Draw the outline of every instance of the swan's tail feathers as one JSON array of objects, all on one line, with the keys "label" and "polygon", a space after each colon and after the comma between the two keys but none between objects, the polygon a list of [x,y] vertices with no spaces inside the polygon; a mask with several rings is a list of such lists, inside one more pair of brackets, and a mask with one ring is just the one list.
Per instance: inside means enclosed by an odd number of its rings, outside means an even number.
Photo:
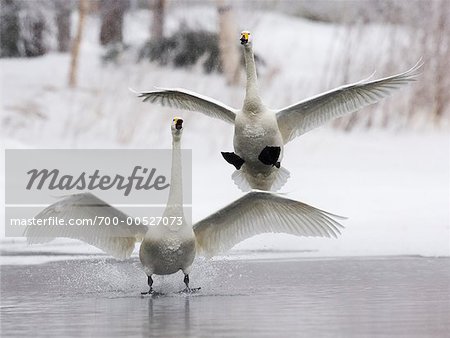
[{"label": "swan's tail feathers", "polygon": [[286,183],[290,177],[290,173],[286,168],[282,167],[281,167],[275,172],[276,177],[272,185],[270,190],[273,191],[277,191],[283,187]]},{"label": "swan's tail feathers", "polygon": [[238,188],[244,192],[247,192],[251,190],[252,189],[247,179],[246,178],[244,173],[240,170],[235,170],[237,171],[234,171],[231,177],[234,182]]},{"label": "swan's tail feathers", "polygon": [[[247,178],[245,172],[241,170],[234,171],[231,177],[234,182],[239,189],[244,192],[248,192],[253,189],[264,190],[269,190],[275,192],[283,187],[290,177],[290,173],[285,167],[281,167],[274,171],[265,181],[259,182],[252,181],[252,185]],[[270,186],[270,183],[273,179],[273,182]]]}]

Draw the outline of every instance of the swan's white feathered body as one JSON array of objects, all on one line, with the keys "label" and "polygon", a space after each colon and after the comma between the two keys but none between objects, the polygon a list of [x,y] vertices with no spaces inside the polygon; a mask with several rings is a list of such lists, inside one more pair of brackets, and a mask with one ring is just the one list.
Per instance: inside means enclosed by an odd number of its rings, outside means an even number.
[{"label": "swan's white feathered body", "polygon": [[166,275],[175,273],[181,269],[185,274],[189,274],[193,262],[195,257],[195,236],[191,226],[183,226],[178,229],[171,229],[163,225],[159,225],[154,227],[150,227],[140,247],[139,256],[141,262],[147,275]]},{"label": "swan's white feathered body", "polygon": [[212,117],[221,119],[235,126],[234,141],[235,154],[244,160],[242,168],[233,174],[233,178],[241,189],[246,190],[250,188],[275,191],[281,187],[289,177],[289,173],[286,169],[263,164],[257,158],[266,146],[280,147],[280,156],[278,160],[282,159],[284,145],[296,137],[324,124],[331,120],[375,103],[390,95],[394,90],[416,79],[419,69],[422,65],[421,60],[409,70],[403,73],[377,80],[366,79],[356,83],[343,86],[307,99],[278,110],[271,110],[265,107],[259,95],[255,62],[252,48],[252,44],[249,40],[250,32],[241,32],[241,42],[244,47],[244,55],[247,79],[245,100],[241,110],[234,109],[218,101],[184,89],[161,89],[138,94],[146,101],[180,109],[200,112]]},{"label": "swan's white feathered body", "polygon": [[[48,226],[33,225],[26,228],[25,235],[30,243],[45,243],[57,237],[65,237],[78,239],[95,246],[117,258],[123,259],[131,256],[136,242],[142,241],[139,252],[139,257],[147,275],[151,293],[152,275],[165,275],[174,273],[180,270],[184,272],[186,285],[189,290],[189,273],[195,256],[197,252],[209,257],[225,251],[241,241],[258,234],[274,232],[291,234],[299,236],[330,237],[337,237],[343,227],[336,219],[342,218],[305,204],[264,191],[252,191],[206,218],[192,226],[185,220],[183,211],[180,142],[181,135],[180,120],[174,119],[175,123],[172,127],[173,143],[171,182],[168,202],[163,217],[180,217],[182,221],[172,224],[147,227],[141,224],[128,225],[129,216],[89,193],[76,194],[65,198],[49,206],[37,215],[35,219],[46,219],[53,217],[66,220],[66,225]],[[93,222],[97,216],[118,220],[118,226],[99,226]],[[85,226],[70,225],[68,219],[78,219],[91,220],[93,225]]]},{"label": "swan's white feathered body", "polygon": [[283,139],[278,127],[275,115],[263,105],[259,106],[254,105],[258,112],[238,114],[235,120],[235,129],[233,142],[235,153],[245,161],[240,170],[245,180],[249,183],[249,187],[245,189],[241,183],[235,182],[244,190],[255,189],[264,190],[271,190],[274,182],[280,174],[280,169],[272,165],[264,165],[258,158],[259,155],[267,145],[280,147],[281,151],[278,161],[281,161],[283,156]]}]

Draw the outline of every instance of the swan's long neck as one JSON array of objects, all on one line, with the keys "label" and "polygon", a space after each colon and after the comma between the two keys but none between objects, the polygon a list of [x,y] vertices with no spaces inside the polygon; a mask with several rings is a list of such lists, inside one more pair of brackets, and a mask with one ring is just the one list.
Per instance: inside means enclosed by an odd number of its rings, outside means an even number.
[{"label": "swan's long neck", "polygon": [[246,69],[246,76],[247,80],[246,89],[246,96],[244,102],[244,107],[247,105],[248,108],[255,104],[262,104],[261,100],[259,96],[256,68],[253,50],[251,45],[244,46],[244,57]]},{"label": "swan's long neck", "polygon": [[180,140],[173,138],[172,149],[172,160],[171,177],[169,195],[166,212],[171,214],[171,216],[183,216],[183,202],[182,179],[182,172],[181,155]]}]

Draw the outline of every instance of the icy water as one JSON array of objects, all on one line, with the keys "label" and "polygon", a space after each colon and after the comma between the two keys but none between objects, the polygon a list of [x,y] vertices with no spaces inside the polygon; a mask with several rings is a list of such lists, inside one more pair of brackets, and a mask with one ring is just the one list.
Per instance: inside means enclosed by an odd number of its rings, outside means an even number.
[{"label": "icy water", "polygon": [[134,337],[144,336],[159,337],[267,337],[370,337],[375,336],[424,337],[449,337],[450,330],[450,259],[409,257],[324,259],[233,260],[197,262],[191,276],[191,286],[201,286],[202,290],[193,295],[182,295],[174,293],[182,288],[182,274],[155,280],[155,289],[168,293],[160,297],[141,296],[139,292],[146,289],[146,280],[135,259],[123,262],[95,257],[87,260],[68,260],[36,265],[13,265],[1,267],[1,337],[51,336]]}]

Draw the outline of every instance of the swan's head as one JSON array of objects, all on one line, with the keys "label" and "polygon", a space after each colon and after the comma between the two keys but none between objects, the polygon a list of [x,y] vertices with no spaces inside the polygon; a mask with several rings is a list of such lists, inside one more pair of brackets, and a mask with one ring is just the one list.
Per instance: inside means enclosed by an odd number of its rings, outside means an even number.
[{"label": "swan's head", "polygon": [[173,137],[178,139],[179,140],[181,136],[183,129],[183,119],[179,117],[174,117],[172,123],[171,128]]},{"label": "swan's head", "polygon": [[240,37],[241,44],[245,46],[245,45],[249,45],[251,42],[251,33],[248,31],[242,31]]}]

